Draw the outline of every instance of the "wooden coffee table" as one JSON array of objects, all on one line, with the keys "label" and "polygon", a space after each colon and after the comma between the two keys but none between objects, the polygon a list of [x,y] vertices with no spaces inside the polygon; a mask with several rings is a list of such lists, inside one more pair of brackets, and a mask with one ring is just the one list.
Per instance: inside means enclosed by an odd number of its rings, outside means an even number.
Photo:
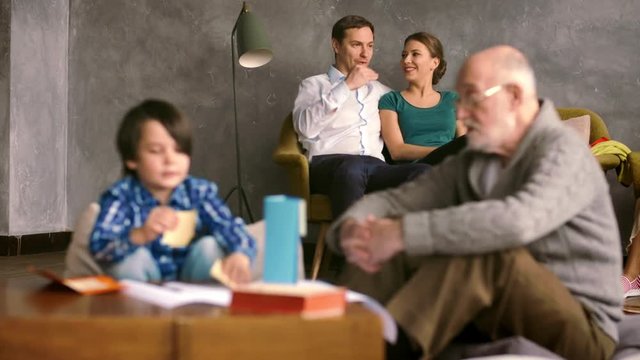
[{"label": "wooden coffee table", "polygon": [[346,315],[338,318],[307,320],[292,315],[248,316],[229,315],[225,308],[199,304],[185,306],[169,310],[116,293],[93,296],[83,296],[50,284],[47,280],[35,277],[16,280],[0,280],[0,359],[155,359],[324,359],[383,359],[384,353],[381,324],[376,315],[355,304],[349,305]]}]

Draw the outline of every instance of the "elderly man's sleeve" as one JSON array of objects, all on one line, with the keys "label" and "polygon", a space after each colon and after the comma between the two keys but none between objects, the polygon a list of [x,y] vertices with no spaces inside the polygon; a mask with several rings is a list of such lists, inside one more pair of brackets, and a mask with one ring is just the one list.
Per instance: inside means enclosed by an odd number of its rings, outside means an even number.
[{"label": "elderly man's sleeve", "polygon": [[442,164],[427,171],[412,181],[405,183],[399,187],[366,195],[352,206],[332,224],[327,234],[327,242],[334,251],[340,252],[338,232],[342,223],[347,219],[352,218],[358,220],[364,220],[369,214],[380,218],[385,217],[402,217],[403,214],[438,208],[443,208],[454,204],[456,200],[456,186],[454,182],[456,172],[459,167],[459,159],[450,158]]},{"label": "elderly man's sleeve", "polygon": [[459,206],[442,209],[409,213],[403,217],[404,239],[407,252],[413,254],[440,254],[457,255],[489,252],[526,245],[552,232],[575,217],[590,204],[598,193],[602,194],[598,187],[606,187],[606,182],[593,157],[583,151],[576,151],[576,148],[557,143],[534,162],[529,176],[520,189],[509,195],[502,198],[465,203]]}]

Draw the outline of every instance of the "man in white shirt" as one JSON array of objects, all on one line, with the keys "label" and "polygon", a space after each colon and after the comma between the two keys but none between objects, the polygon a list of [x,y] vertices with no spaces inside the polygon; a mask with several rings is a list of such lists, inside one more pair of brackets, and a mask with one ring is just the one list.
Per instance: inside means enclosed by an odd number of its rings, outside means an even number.
[{"label": "man in white shirt", "polygon": [[294,128],[310,162],[311,192],[330,195],[334,217],[338,216],[365,193],[396,186],[418,175],[430,166],[423,164],[388,165],[382,156],[383,142],[381,138],[378,99],[391,89],[377,81],[378,74],[369,67],[374,45],[374,26],[363,17],[350,15],[339,20],[332,28],[332,45],[335,55],[335,62],[326,73],[310,77],[302,81],[293,109]]}]

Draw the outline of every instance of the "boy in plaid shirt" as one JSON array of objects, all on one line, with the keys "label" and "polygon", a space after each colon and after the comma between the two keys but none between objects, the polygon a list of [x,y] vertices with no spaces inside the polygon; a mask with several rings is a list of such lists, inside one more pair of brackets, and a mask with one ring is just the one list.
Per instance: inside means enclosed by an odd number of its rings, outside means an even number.
[{"label": "boy in plaid shirt", "polygon": [[[215,260],[222,259],[222,270],[232,280],[239,283],[249,282],[251,276],[250,265],[256,254],[255,240],[248,234],[242,219],[233,216],[228,208],[217,194],[217,186],[209,181],[189,176],[192,134],[189,122],[172,104],[158,100],[147,100],[130,110],[123,119],[117,134],[117,146],[123,162],[124,176],[103,193],[100,200],[101,210],[90,238],[90,252],[107,273],[119,279],[125,278],[143,281],[156,281],[177,280],[198,282],[210,279],[209,271]],[[183,247],[171,247],[161,241],[164,231],[175,229],[178,223],[177,211],[194,210],[197,214],[195,236],[189,244]]]}]

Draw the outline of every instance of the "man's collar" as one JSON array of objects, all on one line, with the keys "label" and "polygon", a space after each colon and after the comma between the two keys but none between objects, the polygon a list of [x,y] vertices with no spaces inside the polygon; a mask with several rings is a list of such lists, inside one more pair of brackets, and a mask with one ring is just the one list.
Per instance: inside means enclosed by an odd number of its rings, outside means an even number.
[{"label": "man's collar", "polygon": [[532,142],[540,128],[546,127],[550,123],[554,123],[554,120],[560,118],[552,101],[548,99],[539,99],[539,109],[534,119],[519,142],[517,149],[509,161],[510,164],[516,163],[523,154],[529,148],[529,144]]},{"label": "man's collar", "polygon": [[134,194],[135,202],[140,205],[144,205],[153,206],[157,205],[159,203],[140,181],[137,177],[131,175],[131,189]]},{"label": "man's collar", "polygon": [[186,179],[176,187],[172,193],[169,200],[169,204],[172,205],[187,209],[191,207],[191,206],[188,194],[185,183]]},{"label": "man's collar", "polygon": [[331,65],[327,73],[330,83],[334,84],[336,82],[344,80],[347,77],[339,71],[335,66]]}]

